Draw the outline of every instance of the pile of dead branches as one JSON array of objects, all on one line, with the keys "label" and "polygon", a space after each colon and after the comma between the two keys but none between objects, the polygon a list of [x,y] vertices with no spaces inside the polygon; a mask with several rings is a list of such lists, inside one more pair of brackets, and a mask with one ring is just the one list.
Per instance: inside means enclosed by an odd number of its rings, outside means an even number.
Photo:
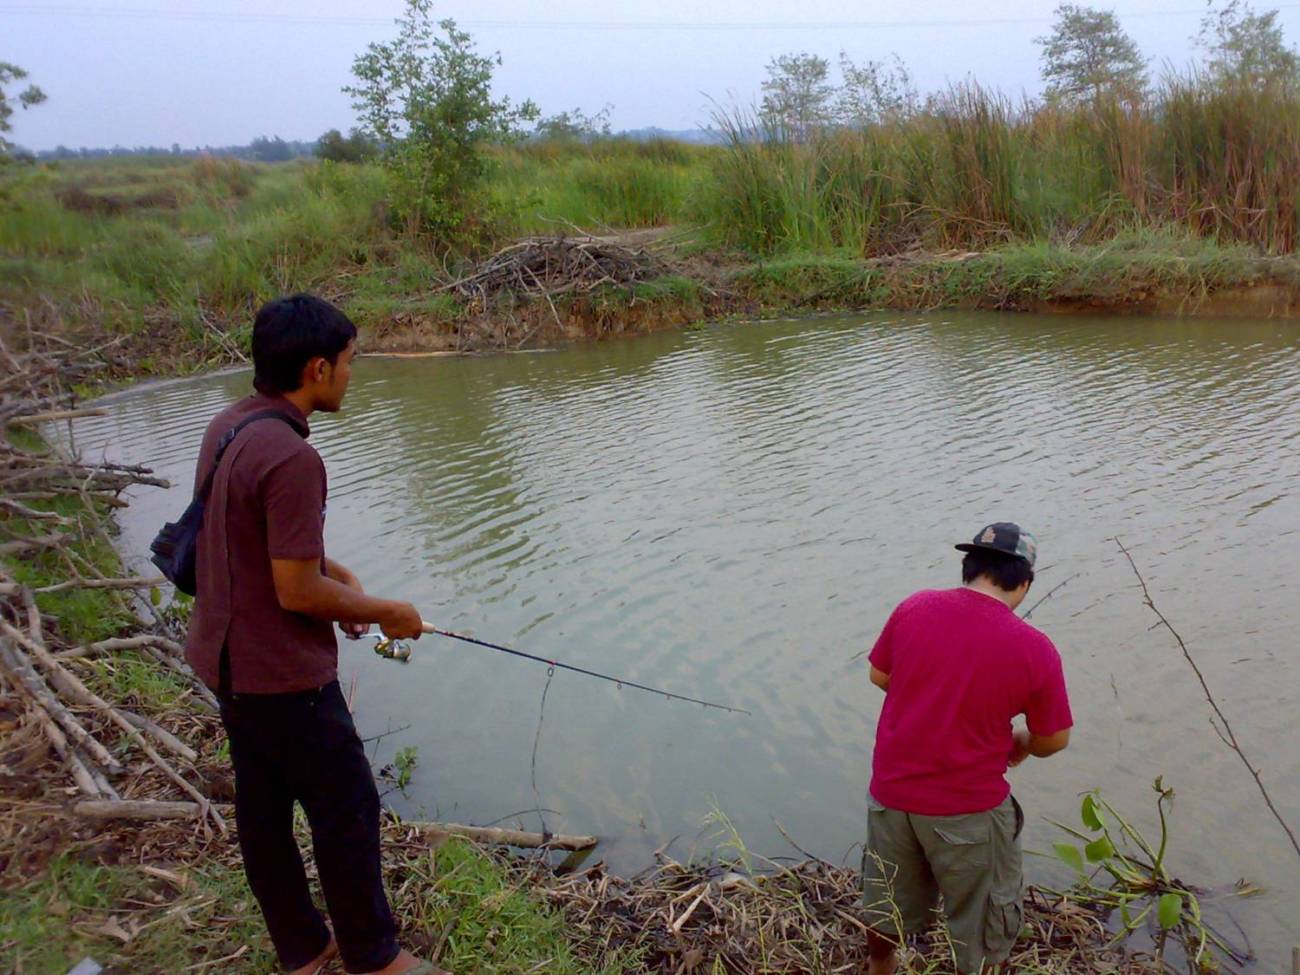
[{"label": "pile of dead branches", "polygon": [[[112,547],[104,523],[111,509],[125,505],[121,492],[135,484],[165,485],[146,469],[106,462],[88,462],[29,434],[38,427],[98,412],[78,408],[68,383],[89,380],[105,365],[92,350],[78,350],[55,342],[17,354],[0,342],[0,556],[0,674],[0,699],[11,713],[7,747],[0,756],[0,773],[11,777],[42,764],[51,751],[61,765],[80,816],[98,819],[151,817],[159,800],[181,800],[223,833],[226,824],[206,795],[211,763],[185,740],[205,740],[185,723],[215,721],[215,699],[183,662],[182,651],[162,614],[141,596],[161,580],[107,576],[85,553],[90,546]],[[148,715],[106,699],[94,687],[114,665],[113,657],[126,652],[180,675],[199,711]],[[104,590],[120,605],[122,619],[141,623],[124,636],[73,646],[42,602],[73,590]],[[19,571],[26,565],[56,568],[43,574]]]},{"label": "pile of dead branches", "polygon": [[[647,971],[787,974],[865,971],[868,956],[858,872],[814,859],[760,873],[725,864],[685,865],[661,856],[658,866],[634,878],[622,879],[607,873],[602,865],[568,877],[542,873],[532,882],[567,915],[569,936],[580,944],[594,970],[617,949],[638,950]],[[1096,913],[1072,902],[1030,887],[1025,902],[1025,925],[1006,970],[1068,975],[1153,975],[1163,970],[1154,959],[1111,946],[1111,936]],[[906,947],[907,971],[952,972],[952,946],[939,926]]]},{"label": "pile of dead branches", "polygon": [[559,237],[525,238],[501,250],[483,262],[470,274],[441,288],[485,307],[489,299],[505,294],[523,297],[540,296],[551,298],[563,295],[587,293],[603,285],[631,283],[655,277],[663,273],[662,265],[643,250],[633,250],[611,242],[589,237]]}]

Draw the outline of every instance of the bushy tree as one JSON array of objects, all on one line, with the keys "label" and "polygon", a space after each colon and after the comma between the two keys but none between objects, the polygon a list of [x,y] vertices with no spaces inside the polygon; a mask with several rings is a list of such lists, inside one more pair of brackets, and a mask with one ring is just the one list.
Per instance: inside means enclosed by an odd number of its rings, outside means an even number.
[{"label": "bushy tree", "polygon": [[762,82],[763,98],[760,112],[767,124],[780,128],[785,135],[798,141],[806,141],[815,131],[833,121],[831,101],[835,90],[829,79],[829,63],[825,58],[805,53],[780,55],[767,64],[768,78]]},{"label": "bushy tree", "polygon": [[1211,5],[1202,21],[1196,41],[1208,53],[1207,66],[1217,79],[1241,81],[1256,87],[1273,83],[1300,84],[1300,58],[1295,47],[1287,44],[1281,27],[1277,22],[1278,10],[1258,14],[1246,0],[1228,0],[1216,8],[1211,0]]},{"label": "bushy tree", "polygon": [[256,161],[269,163],[289,161],[294,158],[294,152],[291,146],[278,136],[270,138],[260,136],[253,139],[249,146],[249,153]]},{"label": "bushy tree", "polygon": [[[8,88],[12,83],[27,78],[27,72],[16,65],[0,61],[0,158],[10,157],[15,147],[5,136],[12,128],[11,118],[15,111]],[[26,88],[12,95],[18,105],[25,110],[45,101],[47,97],[39,87],[30,83]]]},{"label": "bushy tree", "polygon": [[908,116],[916,110],[919,100],[909,70],[896,53],[881,61],[869,60],[859,66],[842,50],[839,59],[842,83],[836,93],[834,114],[836,119],[843,124],[859,127]]},{"label": "bushy tree", "polygon": [[493,99],[490,86],[494,69],[501,63],[499,54],[484,56],[476,52],[471,36],[457,28],[453,20],[432,21],[432,0],[406,0],[406,11],[397,21],[399,31],[396,40],[371,44],[353,62],[356,85],[345,86],[367,134],[383,145],[383,162],[391,173],[393,214],[413,233],[423,233],[444,244],[470,243],[490,210],[485,184],[491,162],[484,150],[491,142],[518,136],[521,124],[535,120],[539,112],[530,100],[516,106],[507,99]]},{"label": "bushy tree", "polygon": [[1046,85],[1047,99],[1073,104],[1098,100],[1108,95],[1130,98],[1139,98],[1148,90],[1147,63],[1136,44],[1122,28],[1115,13],[1072,4],[1060,4],[1055,11],[1056,18],[1051,34],[1035,39],[1041,47],[1041,73]]},{"label": "bushy tree", "polygon": [[320,137],[315,145],[314,154],[320,159],[343,163],[362,163],[374,159],[379,153],[379,146],[358,129],[353,128],[345,138],[338,129],[330,129]]},{"label": "bushy tree", "polygon": [[540,119],[537,123],[534,132],[534,136],[541,139],[561,141],[586,141],[611,135],[610,116],[613,106],[606,103],[599,112],[589,115],[577,108]]}]

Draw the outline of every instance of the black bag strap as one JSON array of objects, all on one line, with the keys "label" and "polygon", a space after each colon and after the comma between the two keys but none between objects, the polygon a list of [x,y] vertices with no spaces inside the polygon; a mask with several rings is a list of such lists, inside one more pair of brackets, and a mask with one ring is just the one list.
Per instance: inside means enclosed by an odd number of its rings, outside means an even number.
[{"label": "black bag strap", "polygon": [[287,424],[292,425],[290,418],[280,410],[263,410],[249,416],[239,422],[221,438],[217,445],[211,469],[207,475],[195,498],[205,501],[210,493],[220,462],[226,450],[241,431],[250,424],[263,419],[272,418],[278,418]]}]

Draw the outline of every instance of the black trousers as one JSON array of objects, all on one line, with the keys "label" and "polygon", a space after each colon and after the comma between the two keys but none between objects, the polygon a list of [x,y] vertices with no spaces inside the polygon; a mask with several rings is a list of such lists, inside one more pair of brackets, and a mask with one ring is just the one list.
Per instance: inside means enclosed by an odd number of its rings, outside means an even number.
[{"label": "black trousers", "polygon": [[321,885],[345,968],[352,972],[374,972],[391,962],[398,953],[395,924],[382,885],[379,838],[379,800],[371,770],[337,681],[315,690],[289,694],[221,694],[221,717],[229,738],[236,790],[236,823],[248,883],[260,906],[281,965],[290,969],[307,964],[327,946],[330,932],[310,896],[304,866],[293,832],[293,802],[301,803],[308,821]]}]

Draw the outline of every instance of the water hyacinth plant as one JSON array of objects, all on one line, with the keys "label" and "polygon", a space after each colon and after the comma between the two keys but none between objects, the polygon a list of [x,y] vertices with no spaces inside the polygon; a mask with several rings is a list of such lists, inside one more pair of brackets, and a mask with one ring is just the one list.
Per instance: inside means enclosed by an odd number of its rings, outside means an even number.
[{"label": "water hyacinth plant", "polygon": [[[1095,789],[1083,795],[1080,814],[1083,830],[1063,823],[1054,823],[1081,843],[1059,842],[1053,845],[1055,856],[1075,872],[1077,879],[1071,890],[1061,893],[1093,908],[1100,908],[1117,921],[1116,944],[1144,931],[1152,934],[1157,960],[1164,965],[1168,947],[1178,945],[1191,974],[1216,971],[1251,960],[1251,954],[1234,946],[1205,919],[1200,900],[1206,892],[1171,875],[1166,862],[1169,835],[1168,815],[1175,793],[1159,776],[1154,782],[1160,839],[1153,845]],[[1241,881],[1233,892],[1242,897],[1258,891]]]}]

